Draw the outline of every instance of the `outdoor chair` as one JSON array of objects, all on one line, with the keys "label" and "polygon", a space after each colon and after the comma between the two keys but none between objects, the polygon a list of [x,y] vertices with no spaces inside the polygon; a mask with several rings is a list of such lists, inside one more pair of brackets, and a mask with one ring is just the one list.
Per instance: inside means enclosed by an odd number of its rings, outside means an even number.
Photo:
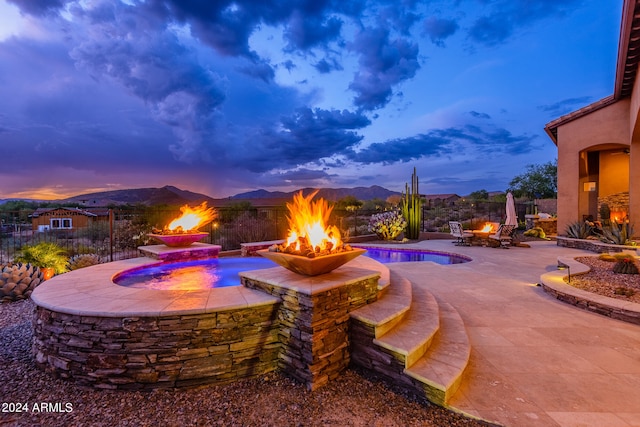
[{"label": "outdoor chair", "polygon": [[466,245],[471,246],[471,239],[474,237],[473,233],[464,231],[461,223],[456,221],[449,221],[450,230],[450,234],[457,239],[455,243],[458,246],[462,245]]},{"label": "outdoor chair", "polygon": [[512,235],[515,229],[516,225],[511,225],[501,224],[495,234],[492,234],[487,237],[490,239],[495,240],[499,242],[499,247],[508,249],[508,247],[511,243],[512,239]]}]

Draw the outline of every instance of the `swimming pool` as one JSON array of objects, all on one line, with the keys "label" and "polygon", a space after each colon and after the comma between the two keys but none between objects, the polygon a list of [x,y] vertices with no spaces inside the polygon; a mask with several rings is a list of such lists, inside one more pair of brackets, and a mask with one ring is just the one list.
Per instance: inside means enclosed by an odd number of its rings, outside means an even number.
[{"label": "swimming pool", "polygon": [[462,255],[431,251],[411,249],[385,248],[376,247],[356,246],[368,250],[363,255],[371,258],[381,263],[404,262],[429,261],[444,265],[466,263],[472,259]]},{"label": "swimming pool", "polygon": [[116,275],[113,280],[117,285],[133,288],[139,288],[161,290],[199,290],[235,286],[240,286],[239,272],[268,268],[276,266],[274,262],[262,257],[222,257],[197,260],[164,263],[128,270]]},{"label": "swimming pool", "polygon": [[[186,261],[164,263],[127,270],[115,276],[113,280],[117,285],[133,288],[164,290],[198,290],[236,286],[240,285],[239,272],[275,267],[275,263],[265,258],[259,257],[223,257]],[[404,262],[429,261],[444,265],[464,263],[472,260],[462,255],[420,250],[357,246],[368,250],[363,254],[381,263]]]}]

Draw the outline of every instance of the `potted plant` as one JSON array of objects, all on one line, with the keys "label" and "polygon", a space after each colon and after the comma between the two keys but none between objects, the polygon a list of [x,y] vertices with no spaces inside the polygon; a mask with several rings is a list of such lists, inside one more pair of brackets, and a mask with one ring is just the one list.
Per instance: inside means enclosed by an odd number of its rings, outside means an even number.
[{"label": "potted plant", "polygon": [[24,246],[20,251],[18,256],[13,260],[16,262],[28,263],[38,267],[43,271],[45,281],[50,278],[55,274],[59,274],[68,271],[68,259],[66,251],[57,244],[49,242],[42,242],[35,245]]}]

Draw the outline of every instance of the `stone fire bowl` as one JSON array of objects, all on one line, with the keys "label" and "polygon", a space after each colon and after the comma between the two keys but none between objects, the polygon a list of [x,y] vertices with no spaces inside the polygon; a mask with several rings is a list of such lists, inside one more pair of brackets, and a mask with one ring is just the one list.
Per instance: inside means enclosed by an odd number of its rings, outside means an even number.
[{"label": "stone fire bowl", "polygon": [[206,237],[209,233],[187,233],[185,234],[169,234],[165,235],[159,234],[148,234],[148,236],[152,237],[170,247],[185,247]]},{"label": "stone fire bowl", "polygon": [[327,273],[341,266],[349,261],[366,252],[366,249],[354,248],[353,250],[312,258],[280,252],[271,252],[267,249],[263,250],[258,250],[257,253],[273,261],[279,265],[295,273],[307,276],[314,276]]}]

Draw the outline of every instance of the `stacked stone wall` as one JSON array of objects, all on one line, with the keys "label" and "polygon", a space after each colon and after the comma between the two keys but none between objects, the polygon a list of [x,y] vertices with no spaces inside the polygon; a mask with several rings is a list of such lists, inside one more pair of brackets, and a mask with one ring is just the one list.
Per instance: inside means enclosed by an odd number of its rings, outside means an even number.
[{"label": "stacked stone wall", "polygon": [[637,247],[632,246],[609,244],[597,240],[585,239],[577,239],[559,236],[557,238],[557,246],[581,249],[597,253],[620,252],[625,251],[637,251]]},{"label": "stacked stone wall", "polygon": [[243,285],[249,288],[262,290],[283,300],[277,317],[281,326],[279,336],[282,346],[279,363],[280,368],[288,374],[306,384],[308,389],[313,390],[336,378],[348,366],[350,359],[349,324],[350,312],[376,300],[378,295],[378,275],[325,291],[308,295],[295,290],[243,277]]},{"label": "stacked stone wall", "polygon": [[214,383],[223,383],[263,374],[277,369],[280,346],[278,334],[279,324],[277,319],[278,303],[259,307],[214,313],[160,317],[99,317],[65,314],[38,307],[34,319],[34,334],[33,351],[37,365],[57,377],[73,379],[79,384],[104,389],[146,389],[188,387]]}]

